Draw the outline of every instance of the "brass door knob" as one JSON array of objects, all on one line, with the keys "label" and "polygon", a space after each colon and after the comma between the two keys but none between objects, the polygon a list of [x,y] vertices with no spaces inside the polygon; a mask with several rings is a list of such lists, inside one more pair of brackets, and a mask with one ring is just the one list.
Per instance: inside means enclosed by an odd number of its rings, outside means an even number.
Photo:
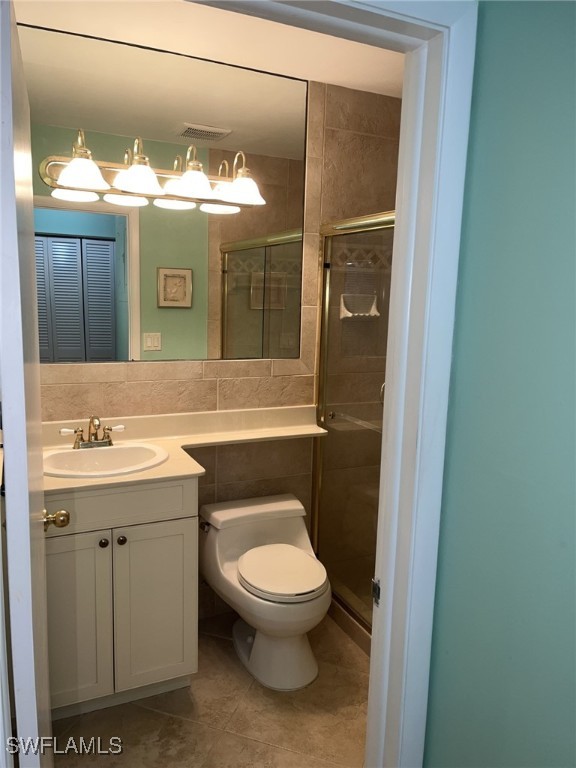
[{"label": "brass door knob", "polygon": [[43,513],[44,530],[47,531],[50,524],[54,525],[58,528],[62,528],[68,526],[70,521],[70,515],[68,511],[64,510],[58,510],[53,513],[49,513],[44,508]]}]

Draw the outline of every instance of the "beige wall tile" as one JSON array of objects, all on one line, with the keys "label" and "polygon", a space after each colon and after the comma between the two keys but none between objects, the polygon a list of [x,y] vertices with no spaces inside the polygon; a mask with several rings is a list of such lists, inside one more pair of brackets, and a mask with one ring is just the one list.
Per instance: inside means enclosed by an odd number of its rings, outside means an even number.
[{"label": "beige wall tile", "polygon": [[271,360],[215,360],[204,362],[204,378],[236,378],[253,377],[270,376],[272,363]]},{"label": "beige wall tile", "polygon": [[325,131],[325,152],[323,168],[321,218],[323,224],[347,218],[394,209],[397,171],[398,144],[396,140],[331,129]]},{"label": "beige wall tile", "polygon": [[325,124],[326,128],[334,128],[398,139],[400,126],[401,99],[332,85],[328,85],[326,91],[326,103]]},{"label": "beige wall tile", "polygon": [[303,240],[303,274],[302,281],[303,285],[302,296],[302,306],[316,306],[319,304],[321,284],[323,259],[320,250],[320,239],[319,235],[313,234],[305,234]]},{"label": "beige wall tile", "polygon": [[294,376],[304,374],[312,374],[316,372],[317,360],[317,346],[318,324],[319,320],[317,307],[307,307],[305,306],[301,308],[302,321],[301,325],[300,356],[298,359],[276,359],[272,361],[272,372],[274,376]]},{"label": "beige wall tile", "polygon": [[125,380],[128,382],[137,381],[158,381],[181,380],[198,379],[202,378],[203,373],[202,366],[202,361],[171,361],[167,362],[161,361],[141,362],[136,361],[126,364],[126,376]]},{"label": "beige wall tile", "polygon": [[308,85],[308,114],[307,137],[307,156],[321,158],[323,153],[324,128],[326,93],[326,84],[311,81]]},{"label": "beige wall tile", "polygon": [[[67,420],[71,419],[88,420],[91,414],[105,415],[103,393],[103,385],[98,383],[87,383],[85,384],[74,384],[42,385],[41,390],[41,397],[42,417],[43,421]],[[123,386],[119,384],[109,386]]]},{"label": "beige wall tile", "polygon": [[126,363],[122,362],[109,363],[87,364],[82,363],[58,364],[41,364],[40,368],[41,384],[86,383],[124,381],[126,374]]},{"label": "beige wall tile", "polygon": [[216,410],[216,380],[194,380],[192,381],[141,381],[102,385],[103,389],[102,396],[103,412],[109,416],[149,415],[165,413],[178,413],[182,412]]},{"label": "beige wall tile", "polygon": [[318,234],[320,226],[321,196],[322,192],[322,171],[323,163],[322,158],[308,157],[306,163],[306,182],[304,216],[304,226],[303,231],[306,233]]},{"label": "beige wall tile", "polygon": [[217,473],[219,485],[231,482],[310,473],[312,465],[312,440],[307,438],[224,445],[217,447]]},{"label": "beige wall tile", "polygon": [[239,379],[222,379],[218,381],[218,409],[223,410],[249,408],[255,408],[313,404],[314,388],[313,376],[278,376],[274,377]]}]

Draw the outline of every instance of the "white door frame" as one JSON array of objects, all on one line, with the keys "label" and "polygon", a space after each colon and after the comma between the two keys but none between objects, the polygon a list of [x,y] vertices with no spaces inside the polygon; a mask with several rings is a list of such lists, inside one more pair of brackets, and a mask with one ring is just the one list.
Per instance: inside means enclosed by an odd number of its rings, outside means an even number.
[{"label": "white door frame", "polygon": [[[402,116],[387,374],[387,385],[376,570],[382,585],[381,605],[374,612],[366,761],[368,767],[417,768],[423,759],[447,411],[458,262],[476,32],[477,0],[423,1],[300,0],[293,2],[271,0],[221,0],[205,4],[406,53]],[[173,34],[172,42],[191,52],[194,29],[158,30],[159,39]],[[122,27],[122,40],[146,43],[147,31],[134,26]],[[166,2],[166,23],[181,4]],[[144,14],[146,3],[139,6]]]},{"label": "white door frame", "polygon": [[401,128],[384,414],[384,432],[376,561],[376,575],[382,586],[380,605],[374,609],[366,754],[366,767],[415,768],[423,764],[446,428],[460,237],[476,36],[477,2],[400,2],[343,0],[290,2],[226,0],[207,4],[406,53]]}]

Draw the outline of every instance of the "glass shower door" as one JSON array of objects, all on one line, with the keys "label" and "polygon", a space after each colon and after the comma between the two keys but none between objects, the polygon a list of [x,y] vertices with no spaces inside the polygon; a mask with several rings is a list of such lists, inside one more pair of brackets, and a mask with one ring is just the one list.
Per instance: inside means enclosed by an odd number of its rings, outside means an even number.
[{"label": "glass shower door", "polygon": [[320,420],[328,433],[320,442],[318,510],[318,554],[327,569],[335,596],[365,625],[370,627],[372,619],[371,581],[374,574],[382,437],[382,417],[384,396],[393,233],[393,226],[382,229],[336,234],[326,238],[324,316],[322,349],[323,373]]}]

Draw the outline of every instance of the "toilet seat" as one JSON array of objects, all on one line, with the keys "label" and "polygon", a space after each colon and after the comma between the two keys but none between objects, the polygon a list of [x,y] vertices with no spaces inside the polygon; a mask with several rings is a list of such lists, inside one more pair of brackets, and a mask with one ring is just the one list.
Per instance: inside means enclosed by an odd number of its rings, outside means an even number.
[{"label": "toilet seat", "polygon": [[303,602],[311,600],[324,593],[329,585],[325,568],[314,556],[294,546],[286,544],[270,544],[253,548],[242,555],[238,560],[238,578],[240,583],[246,590],[259,597],[273,602],[288,603]]}]

